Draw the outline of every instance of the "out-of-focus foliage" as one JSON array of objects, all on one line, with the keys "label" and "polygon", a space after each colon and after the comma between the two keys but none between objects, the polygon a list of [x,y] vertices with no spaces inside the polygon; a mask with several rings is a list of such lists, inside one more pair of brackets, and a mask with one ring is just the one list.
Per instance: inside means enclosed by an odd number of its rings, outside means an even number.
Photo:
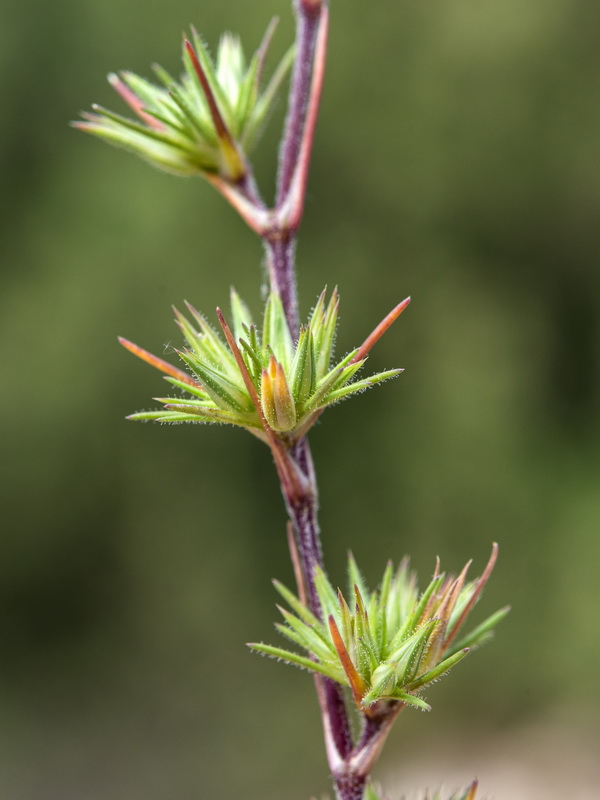
[{"label": "out-of-focus foliage", "polygon": [[185,40],[183,50],[184,73],[179,82],[158,65],[153,67],[161,85],[149,81],[131,72],[108,75],[109,82],[139,119],[135,120],[99,107],[94,108],[95,113],[83,112],[84,121],[74,122],[73,127],[89,132],[111,143],[135,153],[157,167],[181,176],[187,176],[218,173],[230,180],[240,181],[246,171],[244,152],[257,138],[293,59],[294,47],[290,48],[261,96],[262,68],[275,24],[270,24],[262,43],[247,66],[242,46],[238,37],[226,33],[221,37],[214,63],[201,38],[193,28],[190,40]]},{"label": "out-of-focus foliage", "polygon": [[[273,14],[282,16],[270,67],[284,54],[293,34],[286,0],[180,2],[26,2],[4,4],[0,31],[1,159],[3,202],[0,336],[2,341],[0,603],[2,626],[0,795],[26,800],[42,797],[145,800],[307,797],[327,787],[317,711],[309,680],[248,654],[242,643],[271,637],[271,576],[291,582],[284,535],[285,519],[267,449],[233,428],[135,426],[122,418],[156,392],[156,375],[118,348],[117,333],[168,354],[173,338],[168,306],[186,299],[201,308],[224,304],[233,282],[258,316],[261,246],[206,183],[161,174],[72,130],[66,124],[93,101],[112,102],[105,73],[126,68],[145,75],[152,59],[177,72],[180,58],[172,43],[193,22],[214,49],[223,30],[237,31],[250,52]],[[398,364],[407,368],[402,380],[343,405],[310,433],[321,482],[322,526],[332,581],[342,583],[346,548],[351,547],[373,583],[382,560],[407,554],[424,577],[436,553],[454,571],[471,556],[481,563],[495,539],[502,555],[486,596],[490,608],[510,601],[514,610],[495,642],[455,673],[431,715],[400,719],[388,754],[408,760],[412,749],[447,730],[514,724],[559,702],[581,721],[597,718],[599,641],[589,630],[598,613],[596,570],[600,557],[600,321],[600,95],[599,6],[584,0],[382,2],[378,3],[333,3],[330,60],[299,254],[302,316],[306,317],[325,281],[345,296],[339,354],[361,340],[396,302],[411,293],[414,302],[368,360],[373,372]],[[255,157],[261,185],[271,193],[281,102]]]}]

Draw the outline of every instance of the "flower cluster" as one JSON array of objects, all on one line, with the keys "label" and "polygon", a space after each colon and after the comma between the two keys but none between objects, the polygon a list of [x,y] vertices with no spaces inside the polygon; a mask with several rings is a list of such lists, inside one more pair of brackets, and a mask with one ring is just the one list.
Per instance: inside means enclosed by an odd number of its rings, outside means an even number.
[{"label": "flower cluster", "polygon": [[[338,294],[335,290],[327,303],[325,289],[321,294],[306,326],[302,328],[296,343],[292,338],[279,294],[272,292],[266,303],[262,332],[254,325],[247,307],[234,290],[231,295],[231,329],[218,308],[217,313],[225,338],[221,338],[198,311],[187,303],[190,319],[176,310],[176,319],[188,346],[177,352],[190,372],[180,370],[125,339],[119,339],[127,349],[165,373],[167,381],[186,393],[187,397],[170,397],[154,398],[165,406],[162,410],[135,413],[128,419],[167,422],[207,422],[226,423],[243,427],[265,440],[274,434],[290,443],[306,433],[326,407],[400,373],[402,369],[394,369],[356,380],[356,375],[365,362],[367,352],[381,333],[376,330],[363,346],[352,351],[336,363],[332,363],[339,304]],[[390,314],[395,318],[406,305],[405,301]],[[384,323],[384,330],[390,323],[389,316]]]},{"label": "flower cluster", "polygon": [[94,113],[83,113],[84,122],[75,122],[74,126],[133,152],[160,168],[179,175],[217,174],[230,181],[240,180],[246,172],[244,156],[255,143],[278,90],[292,62],[293,48],[284,56],[264,91],[260,90],[261,73],[273,29],[271,24],[261,46],[247,66],[239,38],[225,33],[219,44],[216,60],[212,60],[205,45],[196,31],[192,31],[191,41],[185,39],[183,50],[184,74],[178,82],[161,66],[153,66],[161,85],[157,85],[131,72],[109,75],[109,82],[134,112],[139,120],[133,120],[98,106],[94,106]]},{"label": "flower cluster", "polygon": [[[475,780],[465,789],[457,791],[447,800],[475,800],[479,782]],[[371,781],[366,785],[364,800],[389,800],[388,796],[384,794],[379,786],[375,786]],[[443,800],[443,796],[439,791],[432,794],[427,791],[422,800]]]},{"label": "flower cluster", "polygon": [[459,640],[458,635],[489,577],[497,556],[497,546],[494,545],[491,557],[481,577],[473,581],[465,580],[470,561],[457,577],[440,573],[438,562],[433,578],[423,593],[419,596],[415,577],[404,560],[396,572],[389,562],[378,591],[369,592],[351,555],[348,571],[352,603],[348,603],[340,590],[336,592],[324,572],[317,567],[314,577],[323,617],[319,619],[288,589],[277,581],[274,586],[293,611],[280,609],[285,621],[276,626],[283,635],[307,651],[308,656],[263,644],[249,645],[255,650],[322,675],[350,688],[358,708],[367,716],[378,716],[392,700],[429,711],[429,705],[418,695],[422,689],[446,673],[465,656],[470,649],[486,640],[494,627],[508,612],[508,608],[501,609]]},{"label": "flower cluster", "polygon": [[[452,795],[448,800],[475,800],[479,783],[475,781],[466,789],[460,790]],[[431,796],[430,792],[426,794],[424,800],[443,800],[441,793],[437,792]]]},{"label": "flower cluster", "polygon": [[[476,779],[466,788],[458,791],[451,795],[447,800],[475,800],[477,794],[478,782]],[[391,800],[387,794],[385,794],[380,786],[368,781],[364,793],[364,800]],[[440,792],[432,793],[426,792],[422,800],[445,800]],[[330,800],[327,795],[323,795],[321,800]],[[403,800],[408,800],[408,798],[403,798]]]}]

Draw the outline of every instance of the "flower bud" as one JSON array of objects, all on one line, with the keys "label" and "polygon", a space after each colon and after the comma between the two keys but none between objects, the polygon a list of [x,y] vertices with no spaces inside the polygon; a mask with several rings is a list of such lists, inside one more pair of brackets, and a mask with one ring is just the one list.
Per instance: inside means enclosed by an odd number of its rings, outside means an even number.
[{"label": "flower bud", "polygon": [[282,365],[272,355],[268,367],[262,372],[261,393],[261,403],[264,415],[270,427],[277,432],[286,432],[292,430],[296,423],[296,412],[294,400],[287,381]]}]

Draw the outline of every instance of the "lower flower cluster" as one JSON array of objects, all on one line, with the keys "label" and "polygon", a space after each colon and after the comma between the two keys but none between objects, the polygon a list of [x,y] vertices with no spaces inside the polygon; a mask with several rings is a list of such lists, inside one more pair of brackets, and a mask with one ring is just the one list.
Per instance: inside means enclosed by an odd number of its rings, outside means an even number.
[{"label": "lower flower cluster", "polygon": [[357,707],[366,717],[376,717],[390,701],[428,710],[431,706],[419,695],[424,688],[441,677],[466,656],[469,651],[489,638],[494,627],[508,612],[508,608],[501,609],[465,635],[462,629],[491,574],[497,555],[495,544],[490,559],[480,578],[467,582],[468,563],[457,577],[441,573],[438,562],[432,580],[419,596],[415,577],[405,560],[395,572],[389,562],[379,589],[370,593],[351,555],[349,559],[348,572],[351,601],[347,600],[340,590],[335,590],[323,570],[317,567],[314,577],[323,617],[317,616],[295,595],[278,581],[274,586],[292,610],[280,609],[285,621],[276,625],[279,632],[306,651],[306,655],[261,643],[249,645],[256,651],[319,674],[350,688]]},{"label": "lower flower cluster", "polygon": [[[478,782],[474,781],[470,786],[465,789],[460,790],[447,797],[440,792],[436,792],[432,794],[427,791],[422,800],[475,800],[477,794]],[[370,798],[368,792],[365,797],[365,800],[387,800],[386,798],[373,792]],[[408,800],[408,798],[404,798],[403,800]]]}]

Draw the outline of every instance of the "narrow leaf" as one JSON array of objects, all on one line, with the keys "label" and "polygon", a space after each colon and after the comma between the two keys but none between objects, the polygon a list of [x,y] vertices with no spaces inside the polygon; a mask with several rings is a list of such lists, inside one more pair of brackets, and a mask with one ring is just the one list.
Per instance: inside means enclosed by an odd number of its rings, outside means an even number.
[{"label": "narrow leaf", "polygon": [[128,340],[122,337],[118,337],[119,343],[128,350],[142,360],[169,376],[176,379],[188,387],[196,389],[201,389],[201,385],[186,373]]},{"label": "narrow leaf", "polygon": [[431,711],[431,707],[428,703],[418,696],[399,691],[394,695],[394,699],[398,699],[406,705],[410,705],[420,710],[427,711]]},{"label": "narrow leaf", "polygon": [[361,596],[368,596],[368,590],[364,580],[360,572],[352,552],[348,552],[348,575],[349,585],[351,593],[354,593],[356,586]]},{"label": "narrow leaf", "polygon": [[416,690],[439,678],[450,670],[454,666],[462,660],[469,652],[469,648],[464,648],[446,659],[429,671],[412,682],[408,688],[412,691]]},{"label": "narrow leaf", "polygon": [[465,636],[454,646],[449,651],[453,653],[460,649],[476,647],[480,645],[490,637],[496,625],[500,623],[510,612],[510,606],[506,606],[488,617],[487,619],[471,631]]},{"label": "narrow leaf", "polygon": [[330,632],[332,640],[340,661],[345,673],[357,706],[360,707],[362,699],[366,692],[367,687],[363,680],[356,670],[340,634],[332,614],[328,618]]},{"label": "narrow leaf", "polygon": [[249,330],[253,324],[250,312],[246,304],[241,298],[234,288],[232,287],[230,291],[230,300],[232,320],[233,335],[237,343],[244,334],[245,329]]},{"label": "narrow leaf", "polygon": [[275,588],[296,614],[308,625],[317,625],[322,624],[312,612],[284,585],[278,581],[274,579],[273,584]]},{"label": "narrow leaf", "polygon": [[328,406],[340,401],[354,394],[360,393],[377,384],[397,376],[403,372],[403,369],[395,369],[379,373],[334,390],[329,393],[325,399],[324,404]]},{"label": "narrow leaf", "polygon": [[277,292],[271,291],[265,308],[263,328],[263,358],[267,361],[271,353],[275,355],[276,359],[281,363],[286,373],[289,371],[294,353],[294,346],[280,296]]},{"label": "narrow leaf", "polygon": [[337,595],[323,569],[317,565],[314,572],[314,581],[321,605],[323,614],[326,619],[332,613],[337,622],[340,621],[340,615]]},{"label": "narrow leaf", "polygon": [[406,307],[410,304],[411,298],[407,297],[392,310],[373,331],[367,338],[363,344],[359,349],[356,356],[356,360],[361,360],[369,353],[372,348],[381,337],[389,328]]},{"label": "narrow leaf", "polygon": [[317,375],[324,375],[328,370],[333,353],[339,305],[339,296],[336,288],[334,288],[325,313],[323,323],[322,333],[319,350],[315,353],[317,364]]},{"label": "narrow leaf", "polygon": [[176,378],[165,375],[163,378],[172,385],[202,400],[210,400],[209,396],[196,382],[188,383]]},{"label": "narrow leaf", "polygon": [[[345,683],[345,676],[341,669],[337,668],[333,665],[329,665],[313,661],[310,659],[280,648],[258,643],[249,643],[248,646],[255,651],[304,669],[321,674],[339,683]],[[343,676],[342,680],[339,679]]]},{"label": "narrow leaf", "polygon": [[292,391],[295,401],[300,413],[306,401],[314,391],[315,387],[316,371],[313,347],[313,339],[310,327],[301,330],[292,365],[291,372]]},{"label": "narrow leaf", "polygon": [[245,392],[223,375],[202,363],[189,352],[180,351],[179,355],[199,377],[204,388],[216,405],[226,411],[246,412],[251,410],[252,405],[250,399]]}]

